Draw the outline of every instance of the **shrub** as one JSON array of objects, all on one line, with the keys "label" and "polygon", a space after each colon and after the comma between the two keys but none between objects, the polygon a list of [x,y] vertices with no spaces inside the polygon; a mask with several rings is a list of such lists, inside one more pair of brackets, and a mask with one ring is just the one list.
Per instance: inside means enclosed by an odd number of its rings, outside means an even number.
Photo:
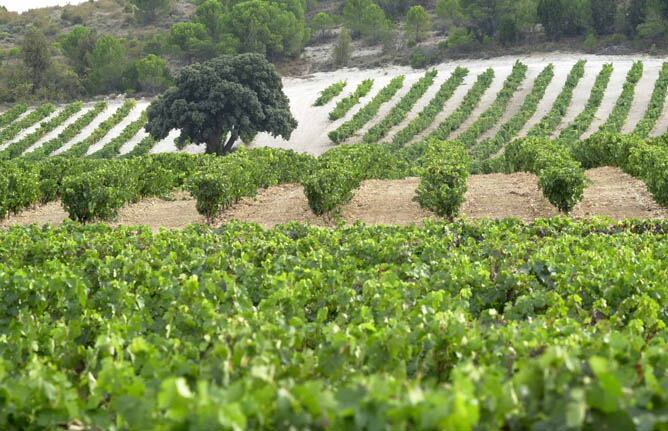
[{"label": "shrub", "polygon": [[358,177],[353,172],[339,168],[325,168],[319,170],[302,182],[309,206],[314,213],[320,215],[334,212],[341,204],[350,201],[353,195],[353,190],[359,187],[360,181]]},{"label": "shrub", "polygon": [[423,207],[431,210],[438,215],[452,220],[457,216],[460,207],[464,200],[469,172],[470,159],[465,149],[461,144],[457,143],[433,140],[429,143],[424,157],[422,170],[415,200]]},{"label": "shrub", "polygon": [[193,177],[187,184],[187,188],[196,200],[196,208],[199,213],[205,216],[207,223],[212,224],[217,217],[221,209],[225,208],[233,203],[229,190],[229,186],[219,174],[209,172],[199,174]]},{"label": "shrub", "polygon": [[36,168],[25,164],[0,164],[0,219],[4,218],[8,213],[16,213],[37,203],[39,199],[39,176]]},{"label": "shrub", "polygon": [[412,68],[417,69],[421,69],[426,67],[430,64],[432,60],[429,55],[427,55],[423,49],[418,47],[412,53],[410,59],[410,64]]}]

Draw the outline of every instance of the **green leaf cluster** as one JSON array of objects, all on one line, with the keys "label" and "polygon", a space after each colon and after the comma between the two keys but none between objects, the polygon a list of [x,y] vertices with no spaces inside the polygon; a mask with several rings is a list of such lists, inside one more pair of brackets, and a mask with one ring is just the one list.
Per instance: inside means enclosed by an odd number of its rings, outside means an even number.
[{"label": "green leaf cluster", "polygon": [[320,92],[319,96],[314,103],[313,106],[323,106],[341,93],[347,84],[347,81],[340,81],[330,85]]},{"label": "green leaf cluster", "polygon": [[636,126],[633,133],[643,138],[647,137],[654,128],[658,119],[663,112],[666,95],[668,91],[668,63],[664,63],[662,67],[654,87],[648,107],[642,119]]},{"label": "green leaf cluster", "polygon": [[638,61],[633,64],[626,77],[622,92],[617,101],[613,109],[605,123],[598,130],[604,132],[616,133],[620,132],[629,114],[634,97],[636,85],[642,77],[643,73],[643,63]]},{"label": "green leaf cluster", "polygon": [[53,113],[57,107],[50,103],[46,103],[41,105],[17,121],[13,122],[0,131],[0,145],[9,143],[13,139],[22,131],[36,124]]},{"label": "green leaf cluster", "polygon": [[360,99],[368,94],[372,87],[374,81],[371,79],[366,79],[359,84],[353,93],[337,102],[336,106],[329,114],[329,120],[334,121],[340,119],[354,106],[358,103]]}]

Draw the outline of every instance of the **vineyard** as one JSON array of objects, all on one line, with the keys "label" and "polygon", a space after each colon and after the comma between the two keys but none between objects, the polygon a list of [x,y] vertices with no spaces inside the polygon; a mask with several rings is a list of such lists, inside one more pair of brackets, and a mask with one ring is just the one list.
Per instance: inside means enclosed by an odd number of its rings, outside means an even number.
[{"label": "vineyard", "polygon": [[557,57],[545,61],[505,59],[446,65],[418,72],[402,69],[355,71],[284,82],[298,126],[289,141],[263,134],[225,157],[201,154],[203,148],[178,143],[179,130],[158,142],[144,131],[150,101],[132,99],[12,106],[0,115],[0,291],[5,305],[0,310],[0,429],[15,430],[574,430],[668,430],[668,316],[665,302],[668,295],[668,64],[658,59],[599,58],[565,59]]}]

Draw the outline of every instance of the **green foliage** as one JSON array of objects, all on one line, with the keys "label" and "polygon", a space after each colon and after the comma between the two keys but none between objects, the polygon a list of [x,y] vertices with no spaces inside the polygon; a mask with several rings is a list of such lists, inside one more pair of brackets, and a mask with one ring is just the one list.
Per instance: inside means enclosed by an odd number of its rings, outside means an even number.
[{"label": "green foliage", "polygon": [[352,39],[350,34],[344,26],[341,30],[336,43],[334,47],[332,56],[334,63],[338,66],[345,66],[349,61],[351,57],[352,53]]},{"label": "green foliage", "polygon": [[587,129],[591,123],[602,101],[613,70],[612,64],[604,64],[597,77],[591,91],[590,96],[583,110],[568,126],[563,129],[559,135],[559,139],[568,142],[576,141]]},{"label": "green foliage", "polygon": [[46,73],[52,62],[49,43],[41,30],[35,27],[31,27],[25,36],[21,46],[21,55],[23,63],[29,72],[29,79],[31,80],[33,92],[42,87],[45,83],[45,79]]},{"label": "green foliage", "polygon": [[95,48],[87,57],[90,67],[90,71],[87,76],[87,85],[90,91],[94,93],[109,93],[121,87],[121,79],[126,67],[126,59],[125,48],[122,40],[113,36],[105,35],[99,38],[96,43]]},{"label": "green foliage", "polygon": [[14,164],[4,164],[0,161],[0,219],[2,219],[10,213],[15,214],[24,209],[37,203],[39,198],[39,178],[38,173],[34,166]]},{"label": "green foliage", "polygon": [[425,68],[433,61],[432,57],[425,52],[421,47],[416,47],[411,54],[409,62],[412,68],[416,69],[420,69]]},{"label": "green foliage", "polygon": [[616,0],[590,0],[591,14],[591,21],[596,34],[601,35],[605,35],[612,34],[615,29],[615,18],[617,13],[618,3]]},{"label": "green foliage", "polygon": [[368,94],[372,87],[374,82],[373,79],[366,79],[360,83],[352,94],[340,100],[329,114],[329,119],[333,121],[340,119],[354,106],[358,103],[360,99]]},{"label": "green foliage", "polygon": [[320,92],[319,96],[314,103],[313,106],[324,106],[330,101],[341,93],[347,84],[347,81],[339,81],[330,85]]},{"label": "green foliage", "polygon": [[316,34],[319,39],[324,39],[327,34],[336,24],[335,18],[331,15],[325,12],[318,12],[312,19],[310,25],[312,32]]},{"label": "green foliage", "polygon": [[[148,123],[145,129],[156,139],[165,138],[172,129],[181,129],[181,138],[197,144],[206,143],[206,153],[222,155],[230,151],[238,138],[253,136],[260,132],[265,132],[288,139],[297,124],[290,111],[288,98],[284,93],[281,79],[273,65],[259,54],[243,54],[235,56],[222,56],[214,60],[190,66],[182,70],[174,85],[152,103],[148,109]],[[223,139],[229,135],[224,144]]]},{"label": "green foliage", "polygon": [[306,429],[360,430],[367,429],[465,430],[482,429],[642,429],[663,428],[668,366],[666,359],[665,275],[666,221],[573,221],[559,217],[529,225],[512,220],[465,223],[430,223],[420,227],[351,226],[329,229],[292,224],[267,230],[251,224],[232,223],[218,230],[201,227],[153,233],[146,228],[116,228],[67,224],[58,228],[18,227],[0,232],[0,255],[4,284],[2,377],[5,408],[0,411],[2,429],[59,429],[63,423],[90,429],[195,429],[199,430]]},{"label": "green foliage", "polygon": [[411,141],[411,139],[429,127],[433,122],[438,113],[442,111],[445,102],[451,98],[455,91],[462,83],[468,72],[467,68],[457,67],[446,81],[441,86],[436,94],[417,116],[404,128],[397,132],[394,136],[392,141],[395,146],[402,146]]},{"label": "green foliage", "polygon": [[68,149],[61,153],[62,156],[69,157],[81,157],[85,156],[90,147],[104,138],[112,128],[119,124],[122,120],[126,118],[136,105],[136,100],[132,99],[128,99],[108,118],[104,121],[89,135],[81,141],[74,144]]},{"label": "green foliage", "polygon": [[98,102],[95,106],[80,117],[74,122],[68,126],[55,138],[49,141],[32,151],[23,155],[23,158],[34,160],[38,160],[47,157],[67,143],[71,141],[75,137],[99,115],[107,108],[107,102]]},{"label": "green foliage", "polygon": [[522,171],[528,171],[537,175],[541,189],[548,200],[560,211],[566,213],[570,212],[573,208],[582,198],[586,181],[583,169],[580,165],[571,155],[567,148],[547,139],[539,138],[526,138],[513,141],[507,147],[504,155],[508,168],[511,172]]},{"label": "green foliage", "polygon": [[343,18],[346,25],[353,33],[358,34],[367,39],[374,42],[385,41],[390,35],[391,23],[386,17],[384,12],[377,4],[370,0],[344,0]]},{"label": "green foliage", "polygon": [[147,121],[147,113],[144,111],[137,120],[134,121],[127,125],[122,132],[103,147],[89,156],[92,158],[110,158],[117,157],[120,153],[121,147],[138,133],[145,125]]},{"label": "green foliage", "polygon": [[136,73],[137,90],[152,93],[163,91],[171,85],[172,79],[168,68],[167,63],[164,59],[152,54],[135,62],[133,66]]},{"label": "green foliage", "polygon": [[358,131],[367,123],[374,118],[382,105],[387,102],[402,88],[405,77],[401,75],[392,79],[389,84],[380,90],[376,96],[363,107],[348,121],[339,126],[338,128],[328,133],[328,137],[335,143],[340,143],[351,137],[354,133]]},{"label": "green foliage", "polygon": [[463,122],[469,117],[492,82],[494,77],[494,70],[490,68],[479,75],[475,83],[467,93],[459,106],[451,115],[441,122],[435,130],[429,134],[428,139],[446,140],[454,130],[460,127]]},{"label": "green foliage", "polygon": [[160,15],[168,12],[172,5],[172,0],[129,0],[131,4],[135,7],[135,16],[142,22],[146,23],[155,21]]},{"label": "green foliage", "polygon": [[431,28],[431,19],[423,7],[419,5],[413,5],[408,11],[406,17],[406,35],[408,39],[417,42],[421,42]]},{"label": "green foliage", "polygon": [[548,64],[535,79],[531,93],[525,99],[518,112],[502,126],[495,136],[480,143],[470,150],[472,157],[477,161],[482,161],[487,159],[502,148],[513,139],[535,113],[539,103],[543,98],[547,87],[554,77],[554,68],[553,64]]},{"label": "green foliage", "polygon": [[170,30],[170,43],[178,49],[181,55],[185,56],[188,62],[190,63],[197,59],[201,60],[211,56],[215,49],[211,40],[208,35],[206,25],[199,23],[186,22],[173,25]]},{"label": "green foliage", "polygon": [[446,45],[449,50],[457,52],[469,52],[479,47],[479,44],[472,33],[468,29],[460,27],[452,27],[449,31]]},{"label": "green foliage", "polygon": [[345,203],[351,200],[353,196],[353,190],[357,189],[360,184],[360,179],[351,172],[338,168],[323,168],[319,169],[313,174],[302,181],[304,189],[304,193],[307,198],[309,206],[315,214],[320,215],[332,213],[339,208],[341,204]]},{"label": "green foliage", "polygon": [[584,2],[580,0],[538,0],[537,13],[539,21],[543,26],[548,36],[554,39],[558,39],[565,36],[572,36],[582,34],[586,27],[587,16],[586,9],[588,2]]},{"label": "green foliage", "polygon": [[71,219],[85,223],[96,219],[105,220],[110,220],[116,217],[118,210],[127,202],[137,197],[138,191],[138,184],[135,176],[131,174],[127,168],[123,170],[121,165],[102,167],[90,172],[85,172],[75,176],[67,177],[63,180],[62,204]]},{"label": "green foliage", "polygon": [[622,92],[607,120],[598,130],[605,132],[617,133],[620,132],[629,114],[634,97],[636,86],[643,74],[643,64],[640,60],[633,64],[626,77]]},{"label": "green foliage", "polygon": [[465,131],[459,135],[458,140],[464,144],[467,148],[473,146],[478,138],[486,131],[493,127],[499,120],[505,111],[511,99],[519,87],[524,81],[528,67],[521,62],[517,61],[514,65],[512,71],[505,81],[503,86],[497,95],[495,100],[486,111],[482,113],[478,119]]},{"label": "green foliage", "polygon": [[434,80],[437,75],[436,69],[425,72],[425,75],[412,85],[410,89],[382,120],[369,129],[362,139],[366,143],[371,143],[376,142],[383,138],[389,132],[391,128],[402,122],[417,102],[433,84]]},{"label": "green foliage", "polygon": [[423,207],[431,210],[440,216],[452,220],[457,216],[460,207],[464,200],[464,195],[467,188],[467,180],[470,168],[470,160],[465,148],[461,144],[442,141],[430,141],[422,163],[423,167],[420,174],[420,183],[417,189],[415,200]]},{"label": "green foliage", "polygon": [[59,126],[83,108],[83,102],[74,102],[66,106],[54,117],[40,124],[40,127],[20,140],[12,143],[0,152],[0,159],[6,159],[18,157],[45,135]]},{"label": "green foliage", "polygon": [[149,135],[144,138],[131,150],[126,154],[121,157],[130,158],[142,156],[149,154],[149,151],[155,146],[156,142],[151,135]]},{"label": "green foliage", "polygon": [[646,111],[643,117],[636,126],[633,133],[641,137],[647,137],[654,128],[658,119],[663,112],[666,95],[668,88],[668,63],[663,63],[662,67],[654,87],[652,95]]},{"label": "green foliage", "polygon": [[18,120],[10,124],[0,131],[0,145],[8,143],[18,135],[22,131],[32,126],[52,114],[56,110],[55,105],[48,103],[39,106],[31,112]]},{"label": "green foliage", "polygon": [[529,130],[527,135],[530,137],[547,137],[551,135],[559,124],[569,108],[572,98],[574,90],[584,74],[585,60],[580,60],[571,68],[565,84],[549,112],[535,125]]},{"label": "green foliage", "polygon": [[83,75],[89,67],[89,57],[95,49],[97,42],[97,36],[94,30],[82,25],[77,25],[69,32],[62,35],[60,39],[60,48],[70,64],[79,75]]},{"label": "green foliage", "polygon": [[18,104],[14,105],[9,109],[1,114],[0,115],[0,127],[4,127],[10,124],[14,121],[20,116],[27,111],[28,107],[27,105],[23,103]]},{"label": "green foliage", "polygon": [[239,51],[244,52],[253,52],[266,55],[271,58],[276,58],[281,56],[294,57],[300,54],[307,39],[308,34],[304,16],[304,4],[300,1],[270,2],[259,0],[246,0],[233,5],[230,11],[225,16],[225,29],[239,41]]}]

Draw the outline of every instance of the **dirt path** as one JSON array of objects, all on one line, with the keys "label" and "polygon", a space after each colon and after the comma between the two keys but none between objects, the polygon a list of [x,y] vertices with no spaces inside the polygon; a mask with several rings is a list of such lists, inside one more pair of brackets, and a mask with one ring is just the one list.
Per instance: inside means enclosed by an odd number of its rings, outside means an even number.
[{"label": "dirt path", "polygon": [[93,108],[93,104],[85,104],[83,108],[78,112],[71,116],[63,123],[50,132],[41,137],[36,143],[32,145],[26,150],[24,154],[31,152],[36,149],[40,147],[45,143],[55,138],[66,128],[83,116],[89,111]]},{"label": "dirt path", "polygon": [[116,137],[119,136],[128,125],[140,118],[141,115],[151,102],[147,100],[138,100],[136,106],[130,111],[128,115],[124,118],[115,126],[99,141],[93,145],[90,146],[86,154],[89,155],[94,153],[104,147]]},{"label": "dirt path", "polygon": [[123,102],[113,101],[109,101],[106,109],[105,109],[99,114],[85,127],[72,139],[65,143],[52,154],[56,155],[61,154],[78,143],[84,140],[94,132],[98,127],[102,123],[112,116],[121,106]]},{"label": "dirt path", "polygon": [[582,139],[586,139],[598,130],[607,120],[615,106],[618,99],[622,92],[626,77],[633,64],[632,62],[615,62],[613,65],[614,69],[600,105],[589,127],[582,135]]},{"label": "dirt path", "polygon": [[610,217],[614,219],[635,218],[663,218],[668,217],[668,210],[659,206],[653,199],[642,181],[636,179],[616,168],[608,167],[602,167],[587,171],[586,175],[590,182],[584,191],[583,200],[574,208],[572,216],[577,218],[590,217],[594,215]]},{"label": "dirt path", "polygon": [[41,120],[24,129],[20,130],[15,137],[9,140],[4,143],[0,144],[0,151],[5,149],[12,144],[19,141],[35,131],[40,127],[43,122],[49,121],[58,116],[63,109],[63,107],[59,107],[50,114]]}]

